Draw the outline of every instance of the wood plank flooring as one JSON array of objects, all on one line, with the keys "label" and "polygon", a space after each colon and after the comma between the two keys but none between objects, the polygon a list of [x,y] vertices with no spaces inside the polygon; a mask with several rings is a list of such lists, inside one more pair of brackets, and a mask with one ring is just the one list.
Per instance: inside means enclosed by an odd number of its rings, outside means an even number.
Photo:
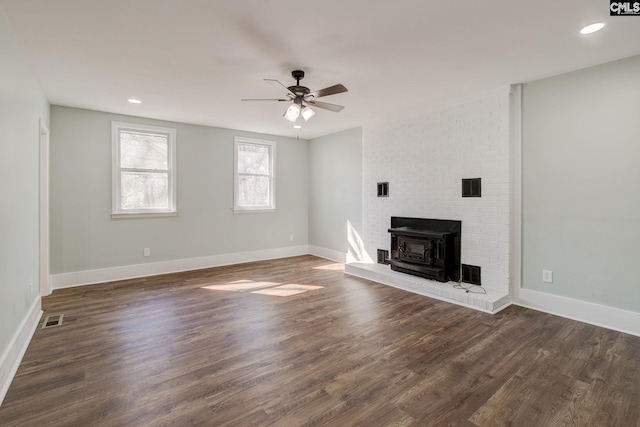
[{"label": "wood plank flooring", "polygon": [[493,316],[345,275],[340,265],[310,255],[60,290],[43,299],[45,314],[65,314],[62,326],[37,330],[0,410],[0,426],[495,426],[640,426],[640,338],[514,306]]}]

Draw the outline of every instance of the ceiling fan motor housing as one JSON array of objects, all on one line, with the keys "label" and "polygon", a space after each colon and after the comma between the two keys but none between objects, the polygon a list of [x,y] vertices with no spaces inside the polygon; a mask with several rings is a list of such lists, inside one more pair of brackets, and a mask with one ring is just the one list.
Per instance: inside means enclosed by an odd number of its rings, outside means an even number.
[{"label": "ceiling fan motor housing", "polygon": [[304,96],[309,94],[310,90],[306,87],[297,85],[292,86],[288,87],[289,91],[290,91],[296,95],[296,97],[304,97]]},{"label": "ceiling fan motor housing", "polygon": [[242,99],[242,101],[291,101],[293,104],[289,108],[297,106],[299,110],[312,111],[307,104],[316,107],[336,112],[342,111],[343,106],[317,101],[316,99],[322,97],[347,92],[347,88],[343,84],[338,84],[319,90],[312,92],[306,87],[300,85],[300,80],[304,78],[305,74],[303,70],[293,70],[291,73],[292,77],[296,80],[296,84],[288,87],[276,80],[270,79],[263,79],[269,84],[280,90],[285,89],[287,99]]},{"label": "ceiling fan motor housing", "polygon": [[296,95],[296,98],[300,97],[304,97],[304,96],[309,94],[310,90],[306,87],[299,85],[300,81],[304,78],[305,74],[303,70],[293,70],[291,74],[296,81],[296,85],[290,86],[288,88],[292,93]]}]

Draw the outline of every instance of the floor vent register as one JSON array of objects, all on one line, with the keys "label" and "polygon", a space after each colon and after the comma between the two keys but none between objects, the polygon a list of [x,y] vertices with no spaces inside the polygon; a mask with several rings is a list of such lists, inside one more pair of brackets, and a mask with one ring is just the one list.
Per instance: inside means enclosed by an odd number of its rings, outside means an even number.
[{"label": "floor vent register", "polygon": [[63,314],[54,314],[50,315],[47,315],[44,320],[42,328],[44,329],[47,328],[56,327],[61,325],[63,321]]}]

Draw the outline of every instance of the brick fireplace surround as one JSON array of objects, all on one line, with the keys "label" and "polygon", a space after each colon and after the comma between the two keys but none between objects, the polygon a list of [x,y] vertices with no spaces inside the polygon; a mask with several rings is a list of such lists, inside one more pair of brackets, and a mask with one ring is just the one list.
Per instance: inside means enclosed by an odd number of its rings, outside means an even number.
[{"label": "brick fireplace surround", "polygon": [[[510,215],[510,171],[509,112],[510,104],[509,87],[504,87],[435,107],[415,116],[368,125],[363,128],[363,233],[362,238],[366,252],[371,260],[375,260],[377,249],[389,250],[390,240],[388,231],[391,216],[459,220],[462,224],[461,263],[481,266],[483,288],[487,291],[486,295],[469,293],[453,287],[454,282],[442,283],[393,271],[387,266],[364,260],[346,265],[346,273],[492,313],[509,305],[510,249],[511,226]],[[461,179],[482,177],[482,197],[461,197]],[[377,197],[377,182],[389,182],[389,197]]]}]

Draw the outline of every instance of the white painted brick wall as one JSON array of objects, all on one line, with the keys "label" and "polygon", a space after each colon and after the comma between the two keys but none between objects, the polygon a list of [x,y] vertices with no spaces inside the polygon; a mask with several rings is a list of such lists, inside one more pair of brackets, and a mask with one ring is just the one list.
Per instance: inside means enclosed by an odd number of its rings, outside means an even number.
[{"label": "white painted brick wall", "polygon": [[[390,239],[388,231],[391,216],[462,220],[462,236],[461,257],[462,263],[481,266],[482,286],[509,292],[510,191],[509,160],[509,89],[501,88],[433,109],[418,116],[364,126],[363,131],[363,237],[366,249],[372,259],[376,260],[376,249],[389,249]],[[461,179],[482,177],[482,198],[461,198]],[[389,181],[389,198],[377,198],[376,183]]]}]

